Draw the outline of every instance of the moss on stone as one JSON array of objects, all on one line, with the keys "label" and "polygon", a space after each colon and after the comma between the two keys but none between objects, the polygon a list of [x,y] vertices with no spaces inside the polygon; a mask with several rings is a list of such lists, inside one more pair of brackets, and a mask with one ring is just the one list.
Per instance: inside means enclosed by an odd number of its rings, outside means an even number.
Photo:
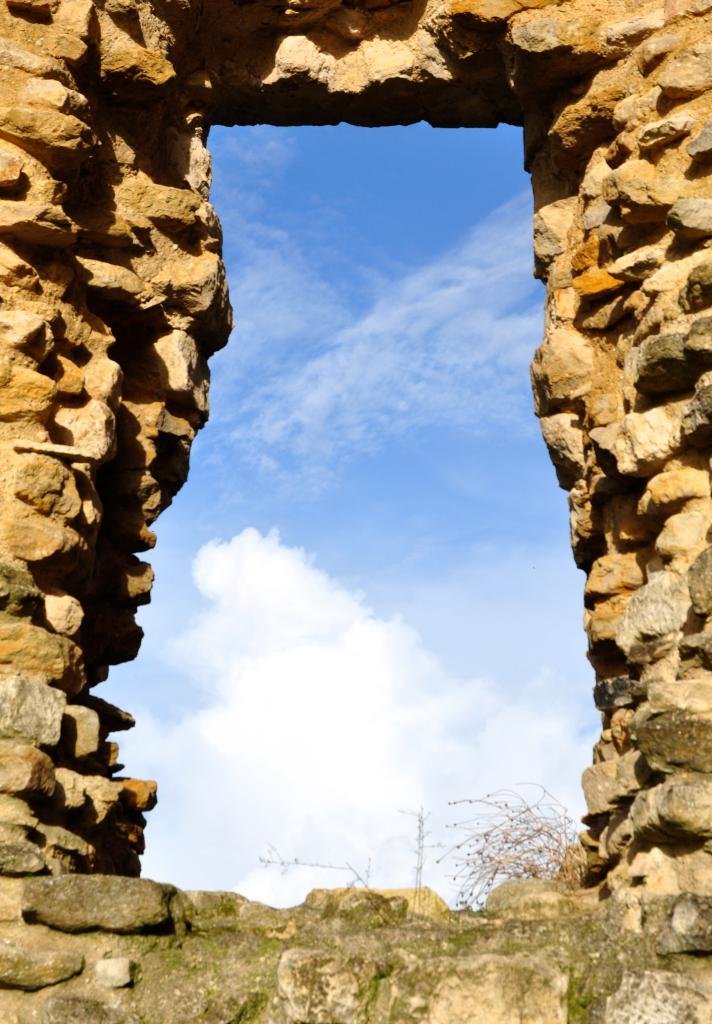
[{"label": "moss on stone", "polygon": [[236,1015],[227,1024],[253,1024],[259,1019],[269,1002],[269,997],[267,993],[263,992],[253,992],[247,999]]}]

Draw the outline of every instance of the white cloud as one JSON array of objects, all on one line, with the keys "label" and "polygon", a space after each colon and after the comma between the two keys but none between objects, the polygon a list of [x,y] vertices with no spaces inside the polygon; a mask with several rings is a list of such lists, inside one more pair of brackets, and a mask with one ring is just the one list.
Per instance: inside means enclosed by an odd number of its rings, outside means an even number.
[{"label": "white cloud", "polygon": [[[162,799],[152,817],[145,873],[189,887],[236,888],[246,895],[277,904],[300,902],[310,887],[340,884],[341,878],[316,870],[296,870],[284,876],[257,864],[271,842],[285,856],[363,866],[373,858],[373,885],[408,885],[413,873],[412,821],[397,812],[422,805],[433,812],[433,829],[446,838],[443,824],[452,818],[446,801],[526,781],[541,782],[570,802],[576,801],[576,778],[587,761],[590,737],[581,737],[577,720],[577,695],[533,660],[530,679],[512,692],[501,692],[495,679],[461,679],[447,673],[413,628],[397,617],[377,617],[362,597],[319,570],[303,550],[284,546],[277,535],[246,529],[228,542],[214,542],[201,549],[194,563],[195,581],[207,603],[166,653],[178,678],[185,673],[195,688],[193,710],[167,725],[138,710],[139,727],[123,746],[132,770],[159,775]],[[447,866],[439,870],[431,863],[425,878],[447,894]]]}]

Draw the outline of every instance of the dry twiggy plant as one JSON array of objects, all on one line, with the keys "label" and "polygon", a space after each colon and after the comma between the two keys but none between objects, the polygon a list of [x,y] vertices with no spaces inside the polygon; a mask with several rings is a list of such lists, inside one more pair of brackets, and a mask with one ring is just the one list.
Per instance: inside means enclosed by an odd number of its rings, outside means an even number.
[{"label": "dry twiggy plant", "polygon": [[280,868],[282,874],[286,874],[293,868],[316,868],[323,870],[342,872],[346,872],[351,876],[344,887],[351,888],[360,886],[370,891],[371,860],[369,859],[365,870],[362,874],[348,862],[341,864],[305,861],[298,858],[286,859],[270,844],[267,855],[259,857],[259,861],[263,866],[270,867],[275,866]]},{"label": "dry twiggy plant", "polygon": [[582,883],[583,865],[576,825],[564,806],[543,787],[535,786],[535,798],[530,800],[515,790],[500,790],[478,799],[452,801],[450,806],[466,804],[475,808],[474,817],[448,826],[462,834],[462,838],[451,847],[446,855],[454,857],[456,869],[451,877],[458,887],[457,906],[480,908],[490,891],[505,880],[533,878],[558,880],[573,888]]}]

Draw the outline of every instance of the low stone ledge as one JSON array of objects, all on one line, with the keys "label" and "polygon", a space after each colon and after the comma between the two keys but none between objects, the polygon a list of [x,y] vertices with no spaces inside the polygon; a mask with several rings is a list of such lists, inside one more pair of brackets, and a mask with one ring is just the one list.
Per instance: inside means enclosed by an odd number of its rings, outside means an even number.
[{"label": "low stone ledge", "polygon": [[[556,883],[522,880],[506,883],[491,895],[487,910],[422,914],[412,905],[416,891],[315,890],[301,906],[276,910],[233,893],[183,893],[170,886],[130,878],[76,875],[5,881],[13,905],[21,889],[23,917],[10,915],[0,926],[0,1024],[356,1024],[555,1024],[711,1024],[702,1013],[703,997],[712,984],[712,965],[702,956],[709,901],[694,903],[692,919],[684,899],[643,896],[594,902],[596,893],[569,893]],[[679,941],[676,950],[662,941],[673,923]],[[667,998],[672,1016],[661,1015]]]},{"label": "low stone ledge", "polygon": [[44,924],[55,930],[74,933],[96,930],[125,934],[172,930],[177,922],[183,922],[183,909],[175,887],[141,879],[96,875],[66,875],[49,878],[28,879],[25,883],[22,904],[22,917],[29,924]]}]

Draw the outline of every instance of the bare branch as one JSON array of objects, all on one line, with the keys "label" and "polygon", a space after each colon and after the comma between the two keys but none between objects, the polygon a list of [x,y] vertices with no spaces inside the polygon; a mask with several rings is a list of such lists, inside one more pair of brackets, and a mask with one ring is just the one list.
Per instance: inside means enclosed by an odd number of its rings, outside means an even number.
[{"label": "bare branch", "polygon": [[500,790],[480,798],[452,801],[451,806],[468,805],[474,808],[474,816],[449,826],[463,834],[437,863],[452,855],[456,866],[452,878],[458,887],[457,905],[479,907],[483,905],[489,892],[504,880],[519,878],[536,878],[560,880],[573,888],[581,883],[583,861],[578,843],[576,826],[563,805],[542,786],[523,784],[536,790],[530,800],[516,790]]},{"label": "bare branch", "polygon": [[308,868],[343,872],[347,872],[353,877],[347,884],[347,889],[361,884],[366,890],[370,888],[369,882],[371,869],[371,859],[367,863],[366,869],[362,874],[348,862],[341,864],[307,861],[296,858],[286,859],[273,846],[269,844],[267,856],[259,856],[259,862],[266,867],[276,866],[280,868],[282,874],[287,874],[292,868]]}]

